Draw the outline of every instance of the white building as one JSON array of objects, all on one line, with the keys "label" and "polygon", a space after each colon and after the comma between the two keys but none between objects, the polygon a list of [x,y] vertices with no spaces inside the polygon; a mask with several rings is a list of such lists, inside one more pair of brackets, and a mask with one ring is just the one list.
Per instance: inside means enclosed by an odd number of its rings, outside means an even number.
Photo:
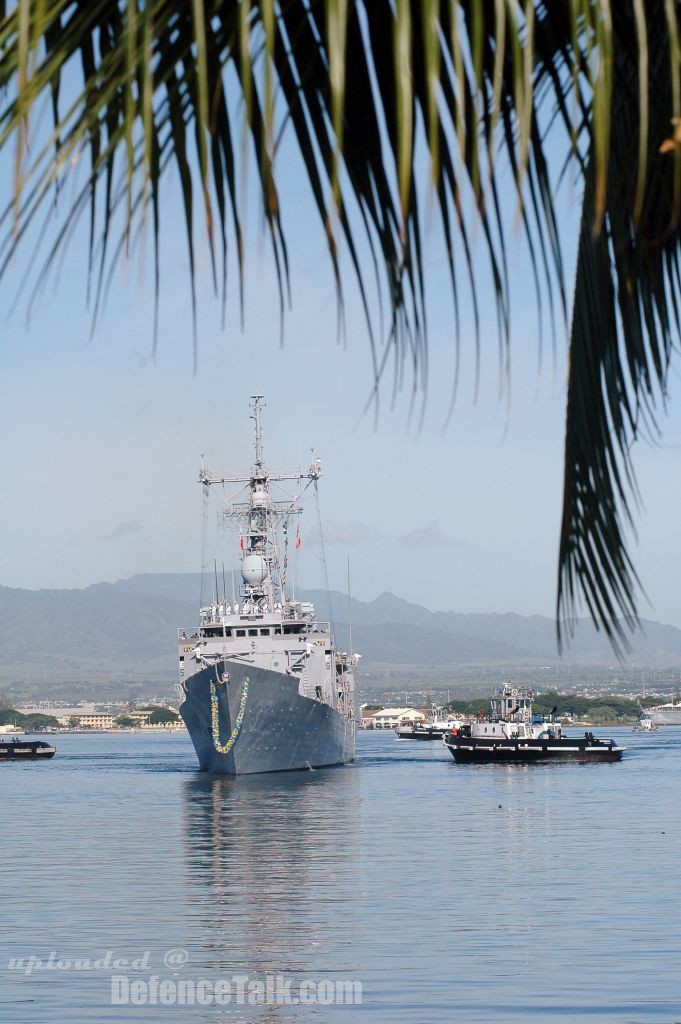
[{"label": "white building", "polygon": [[60,714],[56,715],[57,719],[62,726],[70,726],[76,724],[80,727],[96,729],[110,729],[113,727],[114,715],[110,712],[100,712],[92,710],[85,711],[81,708],[76,707],[68,709],[60,709]]},{"label": "white building", "polygon": [[382,729],[394,729],[402,725],[409,725],[426,720],[426,716],[421,712],[413,708],[407,707],[401,708],[387,708],[377,712],[371,717],[373,728]]}]

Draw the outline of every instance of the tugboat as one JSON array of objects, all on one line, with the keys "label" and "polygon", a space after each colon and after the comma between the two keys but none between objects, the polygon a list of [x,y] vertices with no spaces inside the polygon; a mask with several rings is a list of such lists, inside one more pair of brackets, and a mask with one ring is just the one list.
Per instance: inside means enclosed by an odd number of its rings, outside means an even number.
[{"label": "tugboat", "polygon": [[0,762],[6,761],[29,760],[47,760],[55,756],[56,748],[42,741],[28,741],[20,740],[17,736],[7,741],[0,739]]},{"label": "tugboat", "polygon": [[532,716],[533,693],[531,689],[513,687],[509,684],[491,698],[491,711],[487,717],[481,710],[477,721],[452,730],[443,737],[443,742],[457,763],[525,762],[566,760],[587,761],[619,761],[624,751],[614,740],[597,738],[589,731],[581,738],[565,737],[559,724],[554,721],[555,708],[547,720],[542,716]]}]

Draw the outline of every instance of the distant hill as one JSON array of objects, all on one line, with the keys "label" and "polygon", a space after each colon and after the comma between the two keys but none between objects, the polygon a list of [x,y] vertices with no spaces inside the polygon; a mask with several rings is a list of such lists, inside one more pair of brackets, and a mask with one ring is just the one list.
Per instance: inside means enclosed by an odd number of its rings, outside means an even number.
[{"label": "distant hill", "polygon": [[[360,647],[359,637],[367,626],[381,629],[386,624],[414,627],[461,642],[460,657],[450,657],[448,661],[465,662],[469,661],[488,662],[503,660],[547,661],[554,662],[560,657],[557,648],[555,620],[545,616],[522,616],[518,614],[435,612],[385,592],[371,602],[352,601],[353,638],[358,651]],[[632,652],[627,660],[630,664],[665,667],[681,667],[681,629],[643,618],[640,631],[631,637]],[[564,660],[595,666],[616,665],[616,660],[605,636],[597,631],[590,620],[579,620]],[[331,606],[339,635],[345,631],[348,614],[348,596],[331,591]],[[308,599],[313,600],[320,613],[329,614],[329,600],[325,591],[306,592]],[[370,638],[366,653],[372,660],[385,660],[373,655],[373,642]],[[476,643],[483,645],[483,654],[479,657],[473,654]],[[406,642],[410,647],[416,631],[404,634]],[[446,663],[432,658],[418,663]]]},{"label": "distant hill", "polygon": [[174,667],[174,642],[177,625],[195,621],[196,604],[170,598],[135,593],[111,584],[98,584],[84,589],[32,591],[0,587],[0,663],[2,667],[1,690],[4,679],[43,679],[47,686],[52,679],[116,678],[121,676],[165,678]]},{"label": "distant hill", "polygon": [[[82,589],[33,591],[0,587],[0,693],[7,682],[39,680],[44,691],[65,680],[145,679],[162,683],[166,691],[176,679],[175,642],[177,627],[194,625],[201,592],[200,574],[140,574],[114,584],[102,583]],[[555,625],[549,617],[509,614],[470,614],[432,611],[385,592],[371,602],[351,601],[354,648],[364,654],[363,666],[431,666],[447,668],[470,665],[539,665],[557,662]],[[640,633],[633,638],[631,664],[665,667],[681,667],[681,629],[646,620]],[[592,666],[608,666],[615,661],[607,641],[588,622],[582,621],[569,651],[569,662]],[[340,645],[348,647],[348,596],[335,592],[304,591],[299,596],[314,601],[320,618],[332,617]]]}]

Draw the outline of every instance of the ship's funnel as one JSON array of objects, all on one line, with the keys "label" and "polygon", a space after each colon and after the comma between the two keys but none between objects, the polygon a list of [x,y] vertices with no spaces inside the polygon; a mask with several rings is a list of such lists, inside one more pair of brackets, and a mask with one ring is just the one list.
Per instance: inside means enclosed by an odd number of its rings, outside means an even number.
[{"label": "ship's funnel", "polygon": [[241,573],[245,584],[252,587],[257,587],[261,586],[267,576],[267,565],[264,558],[260,555],[256,554],[249,554],[244,557],[241,564]]}]

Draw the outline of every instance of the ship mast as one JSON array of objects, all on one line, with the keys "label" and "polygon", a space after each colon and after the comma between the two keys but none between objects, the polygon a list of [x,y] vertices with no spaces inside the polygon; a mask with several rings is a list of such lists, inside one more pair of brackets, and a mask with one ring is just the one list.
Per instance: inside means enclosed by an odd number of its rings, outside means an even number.
[{"label": "ship mast", "polygon": [[251,397],[253,401],[253,413],[251,417],[255,422],[255,469],[262,468],[262,437],[261,410],[266,406],[262,401],[263,395],[255,395]]},{"label": "ship mast", "polygon": [[[306,471],[302,468],[272,472],[265,465],[263,457],[262,422],[263,395],[253,395],[251,418],[254,422],[255,461],[249,473],[238,476],[215,476],[201,466],[199,482],[206,486],[217,484],[240,484],[248,486],[248,501],[240,503],[228,498],[223,513],[225,521],[236,521],[240,529],[240,548],[242,584],[241,594],[246,603],[259,611],[272,610],[278,605],[284,606],[287,601],[284,589],[288,551],[288,524],[290,519],[301,514],[302,510],[297,501],[308,484],[321,476],[321,462],[317,457]],[[306,482],[302,490],[288,501],[273,501],[269,484],[283,481]],[[280,559],[278,538],[280,529],[285,533],[283,565]]]}]

